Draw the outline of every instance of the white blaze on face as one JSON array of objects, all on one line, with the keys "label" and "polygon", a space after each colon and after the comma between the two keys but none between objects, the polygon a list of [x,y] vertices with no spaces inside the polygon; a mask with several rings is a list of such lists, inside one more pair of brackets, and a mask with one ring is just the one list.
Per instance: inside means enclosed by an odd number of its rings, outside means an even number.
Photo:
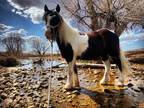
[{"label": "white blaze on face", "polygon": [[46,27],[50,27],[50,22],[51,16],[47,15],[46,20],[47,20]]}]

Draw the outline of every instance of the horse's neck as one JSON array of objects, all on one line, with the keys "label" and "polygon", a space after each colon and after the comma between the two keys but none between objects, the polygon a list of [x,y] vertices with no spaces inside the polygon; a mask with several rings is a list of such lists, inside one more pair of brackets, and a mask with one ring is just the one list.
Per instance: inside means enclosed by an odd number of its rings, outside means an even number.
[{"label": "horse's neck", "polygon": [[59,31],[59,37],[62,42],[63,40],[65,44],[66,43],[72,41],[74,38],[75,40],[76,35],[77,37],[78,35],[79,34],[77,30],[73,28],[63,19],[63,21]]}]

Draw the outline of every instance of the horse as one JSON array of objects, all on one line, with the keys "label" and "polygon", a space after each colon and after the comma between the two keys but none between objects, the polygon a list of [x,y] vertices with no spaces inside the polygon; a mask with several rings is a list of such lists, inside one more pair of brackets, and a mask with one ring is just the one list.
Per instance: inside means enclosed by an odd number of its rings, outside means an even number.
[{"label": "horse", "polygon": [[45,22],[46,28],[45,35],[49,40],[56,41],[57,43],[62,56],[66,61],[68,65],[67,80],[66,84],[65,84],[64,88],[68,90],[80,87],[76,63],[77,58],[84,60],[96,60],[99,56],[104,64],[105,70],[103,77],[100,82],[100,84],[107,84],[110,79],[109,74],[111,66],[110,59],[112,59],[114,63],[115,63],[119,70],[118,75],[118,81],[116,85],[121,86],[125,85],[124,84],[124,73],[128,73],[128,67],[125,60],[125,57],[121,50],[120,51],[119,39],[118,35],[111,31],[105,28],[104,28],[94,31],[86,33],[82,33],[75,29],[70,26],[66,21],[60,14],[60,6],[58,5],[57,4],[56,9],[50,10],[45,4],[44,8],[44,12],[43,19]]}]

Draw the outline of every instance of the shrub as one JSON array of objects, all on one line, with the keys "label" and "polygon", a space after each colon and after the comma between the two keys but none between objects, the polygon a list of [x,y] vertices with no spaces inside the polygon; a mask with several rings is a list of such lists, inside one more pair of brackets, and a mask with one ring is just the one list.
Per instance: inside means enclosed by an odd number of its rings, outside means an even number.
[{"label": "shrub", "polygon": [[0,65],[6,67],[12,67],[18,65],[19,63],[16,58],[12,57],[7,57],[5,58],[0,58]]}]

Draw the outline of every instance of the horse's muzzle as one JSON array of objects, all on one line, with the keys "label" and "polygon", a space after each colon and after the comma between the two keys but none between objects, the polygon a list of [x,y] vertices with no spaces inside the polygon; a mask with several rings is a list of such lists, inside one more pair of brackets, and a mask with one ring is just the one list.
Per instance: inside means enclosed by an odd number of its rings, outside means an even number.
[{"label": "horse's muzzle", "polygon": [[52,34],[50,29],[48,29],[45,31],[45,35],[47,39],[52,40]]}]

